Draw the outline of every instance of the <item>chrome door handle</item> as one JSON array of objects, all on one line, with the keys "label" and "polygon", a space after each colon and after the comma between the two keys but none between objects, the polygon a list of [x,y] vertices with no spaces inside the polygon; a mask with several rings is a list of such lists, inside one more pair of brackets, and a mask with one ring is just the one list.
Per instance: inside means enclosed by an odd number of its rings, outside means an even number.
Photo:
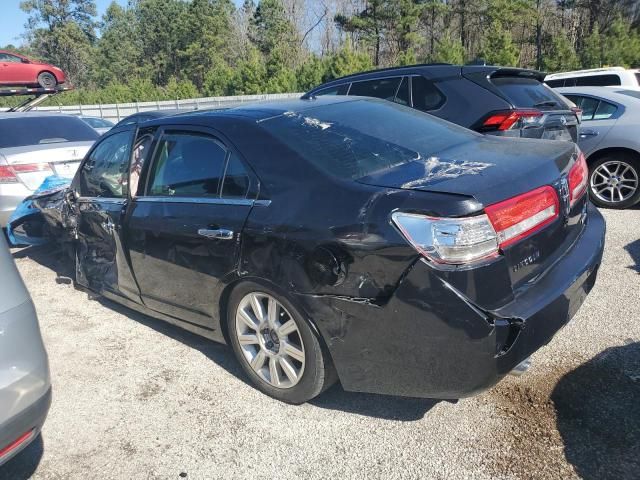
[{"label": "chrome door handle", "polygon": [[598,136],[599,132],[592,130],[583,130],[585,131],[581,131],[579,135],[582,138],[584,138],[592,136]]},{"label": "chrome door handle", "polygon": [[198,235],[208,238],[214,239],[229,240],[233,240],[234,233],[232,230],[224,229],[200,229],[197,231]]}]

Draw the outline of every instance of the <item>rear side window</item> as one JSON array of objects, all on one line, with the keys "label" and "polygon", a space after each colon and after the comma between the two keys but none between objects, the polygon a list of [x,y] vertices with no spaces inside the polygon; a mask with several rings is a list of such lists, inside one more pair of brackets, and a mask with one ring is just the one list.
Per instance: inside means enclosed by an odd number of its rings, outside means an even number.
[{"label": "rear side window", "polygon": [[157,146],[149,181],[148,194],[154,196],[187,197],[218,197],[220,184],[226,157],[226,149],[212,137],[195,133],[166,133],[160,139]]},{"label": "rear side window", "polygon": [[567,97],[582,109],[582,121],[599,120],[607,119],[613,116],[617,110],[617,106],[608,102],[594,98],[581,96],[582,95],[567,95]]},{"label": "rear side window", "polygon": [[133,131],[124,131],[104,138],[93,150],[85,162],[79,175],[80,193],[82,197],[122,198],[127,195],[127,177]]},{"label": "rear side window", "polygon": [[55,116],[30,117],[17,112],[15,118],[10,117],[0,118],[0,148],[6,148],[78,141],[95,141],[100,135],[91,127],[77,117]]},{"label": "rear side window", "polygon": [[619,76],[614,74],[607,74],[605,75],[596,75],[580,77],[576,77],[575,82],[575,86],[617,86],[621,85],[621,81]]},{"label": "rear side window", "polygon": [[478,134],[415,110],[406,108],[391,102],[375,102],[364,100],[317,107],[300,113],[289,113],[261,122],[261,126],[282,143],[297,153],[299,157],[332,176],[344,179],[356,179],[399,165],[414,162],[417,169],[426,170],[439,162],[432,154],[474,139]]},{"label": "rear side window", "polygon": [[491,83],[512,103],[514,107],[534,108],[568,108],[564,101],[550,88],[546,85],[533,78],[521,77],[512,77],[507,76],[491,78]]},{"label": "rear side window", "polygon": [[221,197],[226,198],[246,198],[249,189],[250,181],[249,176],[244,166],[233,152],[230,156],[226,169],[223,184]]},{"label": "rear side window", "polygon": [[348,88],[349,84],[345,84],[326,88],[314,93],[314,96],[335,95],[346,95]]},{"label": "rear side window", "polygon": [[401,81],[403,77],[397,77],[395,78],[388,78],[357,82],[353,83],[349,91],[349,95],[365,96],[378,98],[393,101]]},{"label": "rear side window", "polygon": [[410,101],[409,84],[409,77],[404,77],[397,92],[395,99],[395,102],[404,105],[409,105]]},{"label": "rear side window", "polygon": [[413,107],[422,111],[427,111],[435,109],[441,106],[444,102],[444,97],[432,82],[421,76],[417,76],[411,78],[412,91]]}]

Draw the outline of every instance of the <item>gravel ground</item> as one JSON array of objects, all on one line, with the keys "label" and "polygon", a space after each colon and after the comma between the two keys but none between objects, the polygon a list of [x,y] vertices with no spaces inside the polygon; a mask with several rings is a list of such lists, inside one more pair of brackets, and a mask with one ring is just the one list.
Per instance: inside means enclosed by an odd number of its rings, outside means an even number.
[{"label": "gravel ground", "polygon": [[596,286],[573,321],[533,357],[533,368],[521,378],[509,377],[489,392],[454,403],[347,393],[337,386],[307,405],[289,406],[270,399],[247,384],[229,349],[113,304],[89,299],[87,295],[55,281],[58,256],[43,249],[15,251],[14,256],[36,304],[51,363],[54,399],[41,439],[0,470],[0,479],[43,478],[192,478],[384,478],[623,479],[640,478],[640,210],[604,211],[608,223],[607,250]]}]

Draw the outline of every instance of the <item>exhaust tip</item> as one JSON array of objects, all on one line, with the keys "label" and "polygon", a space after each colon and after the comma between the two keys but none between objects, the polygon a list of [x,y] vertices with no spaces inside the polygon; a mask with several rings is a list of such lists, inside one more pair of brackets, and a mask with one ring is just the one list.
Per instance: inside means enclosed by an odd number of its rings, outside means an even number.
[{"label": "exhaust tip", "polygon": [[523,375],[530,367],[532,362],[530,357],[528,357],[525,359],[513,368],[509,373],[511,375],[516,376],[518,377]]}]

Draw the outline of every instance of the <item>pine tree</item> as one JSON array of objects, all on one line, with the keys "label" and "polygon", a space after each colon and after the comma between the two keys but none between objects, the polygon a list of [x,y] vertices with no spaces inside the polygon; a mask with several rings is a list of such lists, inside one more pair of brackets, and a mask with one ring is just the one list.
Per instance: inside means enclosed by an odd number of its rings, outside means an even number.
[{"label": "pine tree", "polygon": [[484,39],[481,53],[481,57],[491,64],[505,66],[516,66],[518,61],[518,49],[513,43],[511,33],[503,28],[498,21],[494,21],[489,29],[488,33]]},{"label": "pine tree", "polygon": [[555,72],[573,70],[579,66],[579,61],[575,51],[568,38],[566,32],[562,31],[554,36],[549,50],[543,58],[543,68],[549,72]]}]

